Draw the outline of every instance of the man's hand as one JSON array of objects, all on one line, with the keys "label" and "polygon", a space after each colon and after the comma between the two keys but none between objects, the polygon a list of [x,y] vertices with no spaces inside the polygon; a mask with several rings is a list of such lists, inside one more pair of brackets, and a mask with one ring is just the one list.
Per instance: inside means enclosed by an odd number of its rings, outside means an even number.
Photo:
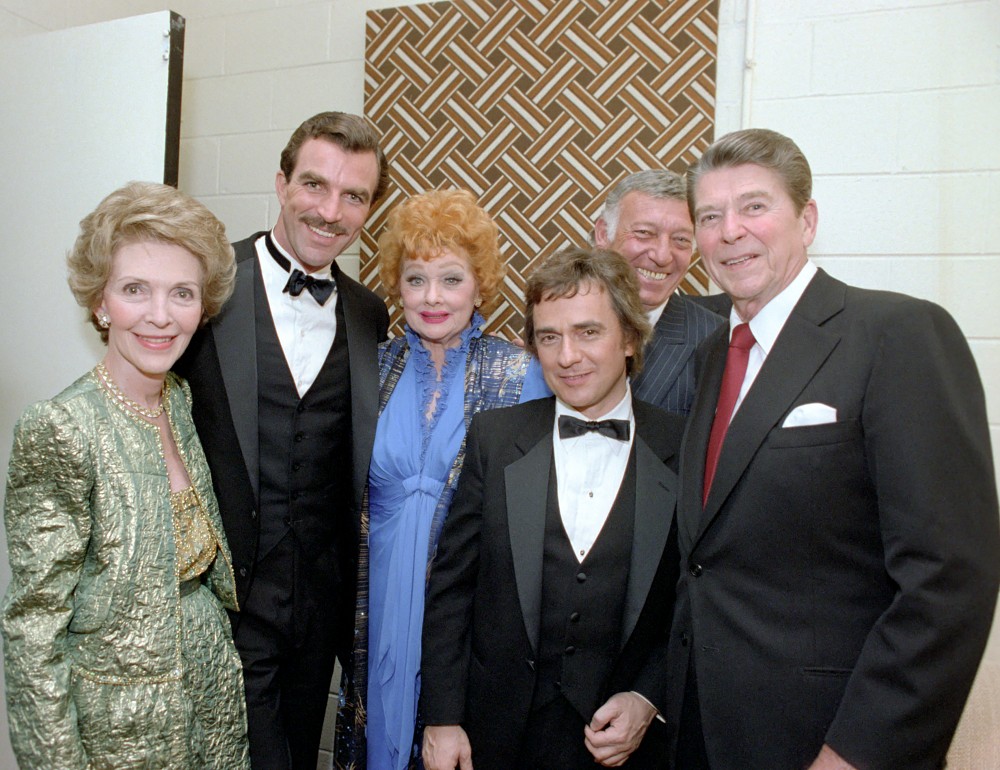
[{"label": "man's hand", "polygon": [[425,727],[422,746],[422,758],[426,770],[454,770],[458,768],[462,770],[473,770],[471,746],[466,733],[460,725],[432,725]]},{"label": "man's hand", "polygon": [[649,725],[655,716],[656,712],[655,708],[645,700],[634,693],[628,692],[621,692],[614,695],[595,712],[589,725],[585,727],[585,744],[597,762],[606,767],[615,767],[623,764],[641,742]]},{"label": "man's hand", "polygon": [[809,766],[808,770],[858,770],[845,760],[830,747],[824,744],[819,754],[812,764]]}]

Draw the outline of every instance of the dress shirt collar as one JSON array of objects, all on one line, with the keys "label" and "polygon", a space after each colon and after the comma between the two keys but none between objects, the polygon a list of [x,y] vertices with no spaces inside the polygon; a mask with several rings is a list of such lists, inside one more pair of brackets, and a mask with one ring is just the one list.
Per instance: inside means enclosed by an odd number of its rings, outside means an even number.
[{"label": "dress shirt collar", "polygon": [[651,325],[655,327],[662,315],[670,299],[669,295],[667,300],[652,310],[647,312],[647,317]]},{"label": "dress shirt collar", "polygon": [[[756,342],[762,349],[766,358],[769,353],[788,318],[817,271],[817,266],[808,259],[804,266],[790,284],[762,308],[750,322],[750,328]],[[743,322],[738,315],[734,306],[730,313],[730,340],[735,326]]]}]

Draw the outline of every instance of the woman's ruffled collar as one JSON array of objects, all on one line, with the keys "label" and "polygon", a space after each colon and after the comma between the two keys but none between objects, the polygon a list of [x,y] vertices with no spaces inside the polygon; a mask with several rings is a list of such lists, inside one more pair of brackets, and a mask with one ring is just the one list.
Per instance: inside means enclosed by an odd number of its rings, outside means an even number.
[{"label": "woman's ruffled collar", "polygon": [[[452,367],[455,359],[460,357],[464,360],[469,348],[471,340],[482,336],[482,328],[485,324],[485,320],[479,312],[474,311],[471,320],[470,326],[461,332],[460,345],[446,350],[446,357],[442,375]],[[412,355],[418,357],[421,371],[427,368],[434,369],[429,350],[424,345],[420,336],[411,329],[408,325],[404,325],[404,331]],[[433,376],[436,378],[436,371]]]},{"label": "woman's ruffled collar", "polygon": [[410,350],[412,361],[422,393],[421,408],[424,413],[437,393],[437,406],[430,427],[436,423],[438,415],[442,412],[441,405],[447,403],[449,386],[452,379],[450,375],[456,365],[464,368],[471,341],[482,336],[482,328],[486,323],[482,315],[474,311],[469,327],[462,331],[460,345],[445,350],[445,362],[439,378],[429,351],[424,345],[421,339],[408,325],[404,325],[404,330]]}]

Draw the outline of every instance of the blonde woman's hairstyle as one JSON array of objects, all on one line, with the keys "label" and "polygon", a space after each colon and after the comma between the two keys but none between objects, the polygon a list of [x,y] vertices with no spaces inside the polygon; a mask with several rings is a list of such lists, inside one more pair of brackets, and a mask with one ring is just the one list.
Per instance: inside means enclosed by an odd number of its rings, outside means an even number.
[{"label": "blonde woman's hairstyle", "polygon": [[226,237],[224,225],[201,203],[169,186],[157,183],[133,181],[113,192],[80,222],[80,232],[67,258],[69,286],[77,302],[87,310],[91,322],[107,343],[108,331],[100,327],[93,312],[100,304],[111,273],[113,256],[124,246],[140,242],[153,242],[177,245],[187,250],[198,260],[202,270],[202,300],[203,322],[217,315],[232,292],[236,269],[233,249]]}]

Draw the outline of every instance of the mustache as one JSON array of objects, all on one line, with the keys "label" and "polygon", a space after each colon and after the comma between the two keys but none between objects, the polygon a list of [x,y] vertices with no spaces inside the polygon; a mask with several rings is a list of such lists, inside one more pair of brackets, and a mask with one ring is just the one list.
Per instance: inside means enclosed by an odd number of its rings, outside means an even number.
[{"label": "mustache", "polygon": [[346,235],[348,231],[339,225],[325,221],[321,218],[307,217],[303,216],[300,221],[309,226],[324,230],[336,235]]}]

